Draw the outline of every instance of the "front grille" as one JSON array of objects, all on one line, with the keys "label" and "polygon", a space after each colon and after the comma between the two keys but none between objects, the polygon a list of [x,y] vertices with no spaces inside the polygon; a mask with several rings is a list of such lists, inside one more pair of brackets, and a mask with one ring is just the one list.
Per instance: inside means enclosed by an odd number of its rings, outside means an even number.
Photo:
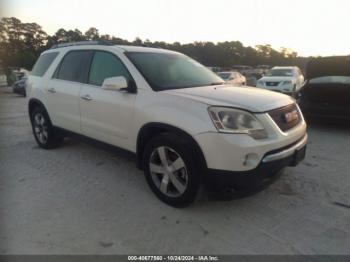
[{"label": "front grille", "polygon": [[[270,116],[282,131],[286,131],[294,127],[300,123],[301,121],[301,116],[299,111],[295,103],[294,103],[287,106],[273,110],[267,113],[270,115]],[[288,122],[286,114],[294,112],[294,114],[296,110],[297,118],[295,119],[289,120],[289,122]]]},{"label": "front grille", "polygon": [[266,86],[278,86],[280,82],[266,82]]}]

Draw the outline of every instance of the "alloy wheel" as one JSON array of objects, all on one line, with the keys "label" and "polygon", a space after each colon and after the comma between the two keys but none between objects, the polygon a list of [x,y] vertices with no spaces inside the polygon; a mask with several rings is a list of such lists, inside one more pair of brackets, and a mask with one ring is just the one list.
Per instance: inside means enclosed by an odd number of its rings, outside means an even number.
[{"label": "alloy wheel", "polygon": [[187,169],[185,163],[179,154],[173,149],[169,147],[165,146],[161,146],[154,149],[151,155],[149,165],[151,176],[153,181],[156,186],[161,192],[167,196],[172,197],[178,197],[182,195],[186,190],[188,185],[188,174]]},{"label": "alloy wheel", "polygon": [[44,144],[47,142],[48,138],[48,129],[47,122],[43,115],[40,113],[34,114],[33,123],[35,135],[36,136],[40,143]]}]

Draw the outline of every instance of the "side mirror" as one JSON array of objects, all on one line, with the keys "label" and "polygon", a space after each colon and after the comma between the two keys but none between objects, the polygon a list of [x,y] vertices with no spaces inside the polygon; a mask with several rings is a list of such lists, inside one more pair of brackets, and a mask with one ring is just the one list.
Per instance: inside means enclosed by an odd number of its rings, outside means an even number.
[{"label": "side mirror", "polygon": [[128,84],[126,78],[123,76],[116,76],[118,77],[113,77],[107,78],[103,81],[102,88],[102,89],[109,90],[117,90],[115,91],[127,90],[128,88]]}]

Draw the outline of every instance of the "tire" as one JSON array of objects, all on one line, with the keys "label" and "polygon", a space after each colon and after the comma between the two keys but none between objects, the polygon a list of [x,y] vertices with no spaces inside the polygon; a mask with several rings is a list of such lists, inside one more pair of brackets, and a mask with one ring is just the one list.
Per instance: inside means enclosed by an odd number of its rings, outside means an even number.
[{"label": "tire", "polygon": [[183,138],[178,135],[170,133],[163,133],[151,139],[146,146],[143,156],[143,168],[147,182],[152,190],[159,199],[170,206],[177,207],[184,207],[190,205],[195,199],[201,184],[201,167],[200,162],[196,157],[195,151],[191,148],[191,144],[188,140]]},{"label": "tire", "polygon": [[42,148],[47,149],[51,149],[56,147],[62,142],[63,138],[63,137],[56,135],[55,132],[54,128],[51,123],[50,119],[46,111],[41,107],[36,107],[32,112],[30,117],[31,121],[32,128],[33,134],[38,145]]}]

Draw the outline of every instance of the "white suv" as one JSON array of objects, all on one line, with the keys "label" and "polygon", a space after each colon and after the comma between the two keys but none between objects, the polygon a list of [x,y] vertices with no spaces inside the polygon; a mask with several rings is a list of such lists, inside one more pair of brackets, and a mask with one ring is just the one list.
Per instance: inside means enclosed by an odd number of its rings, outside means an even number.
[{"label": "white suv", "polygon": [[277,91],[295,97],[304,83],[304,77],[301,71],[298,67],[294,66],[288,67],[273,67],[265,76],[258,80],[257,87],[267,89],[273,91]]},{"label": "white suv", "polygon": [[285,167],[295,165],[304,158],[307,138],[305,121],[296,103],[288,96],[250,87],[234,88],[224,84],[218,76],[197,62],[182,54],[164,49],[128,46],[119,46],[96,42],[85,42],[57,46],[42,53],[32,71],[28,81],[29,113],[35,139],[40,147],[47,149],[57,146],[66,134],[75,133],[119,147],[134,153],[138,167],[144,170],[147,182],[157,197],[169,205],[178,206],[186,206],[194,200],[200,186],[204,183],[217,186],[233,186],[239,188],[261,184]]}]

